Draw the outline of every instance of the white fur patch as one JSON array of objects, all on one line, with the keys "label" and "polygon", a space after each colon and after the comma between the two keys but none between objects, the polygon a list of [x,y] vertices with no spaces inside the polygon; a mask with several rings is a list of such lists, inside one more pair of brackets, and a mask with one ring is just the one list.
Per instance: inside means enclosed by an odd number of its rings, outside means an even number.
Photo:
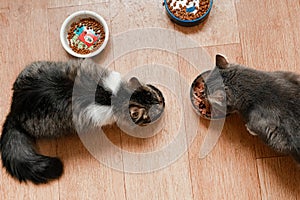
[{"label": "white fur patch", "polygon": [[118,92],[121,82],[121,77],[120,73],[113,71],[109,74],[109,76],[104,79],[104,86],[108,88],[112,91],[113,94],[116,94]]},{"label": "white fur patch", "polygon": [[84,111],[85,116],[92,121],[92,123],[96,126],[101,126],[109,124],[112,124],[114,121],[113,115],[113,111],[111,107],[109,106],[101,106],[93,104],[91,105],[89,105]]}]

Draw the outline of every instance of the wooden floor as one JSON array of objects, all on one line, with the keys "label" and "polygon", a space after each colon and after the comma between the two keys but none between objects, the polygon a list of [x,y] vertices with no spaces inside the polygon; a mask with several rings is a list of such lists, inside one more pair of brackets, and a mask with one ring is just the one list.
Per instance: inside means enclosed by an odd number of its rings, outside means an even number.
[{"label": "wooden floor", "polygon": [[[231,62],[238,62],[254,68],[266,70],[284,70],[300,72],[300,2],[296,0],[277,1],[273,0],[215,0],[211,14],[205,24],[191,28],[179,27],[169,20],[162,6],[162,0],[143,1],[139,0],[38,0],[0,0],[0,83],[1,87],[0,98],[0,122],[3,123],[10,107],[12,85],[19,72],[32,61],[41,60],[64,61],[72,58],[63,49],[59,40],[59,30],[64,19],[74,11],[87,9],[97,12],[105,18],[110,30],[110,41],[105,51],[94,59],[99,63],[121,72],[124,76],[136,66],[159,64],[171,67],[190,83],[201,71],[191,67],[178,55],[165,50],[172,49],[179,53],[179,39],[189,38],[195,42],[185,50],[197,60],[199,48],[204,49],[212,63],[216,53],[224,53]],[[190,110],[176,101],[178,96],[186,100],[188,92],[182,83],[175,83],[167,87],[174,88],[175,94],[165,89],[167,108],[165,113],[163,130],[151,138],[142,140],[127,136],[115,127],[108,128],[107,134],[114,144],[124,150],[138,153],[158,150],[175,138],[181,114],[185,120],[184,128],[187,138],[190,134],[188,130],[195,129],[198,133],[189,148],[174,162],[157,171],[145,173],[128,173],[113,169],[98,162],[86,149],[78,137],[70,137],[54,141],[39,141],[40,152],[48,155],[60,157],[64,163],[65,171],[61,178],[46,185],[21,184],[13,179],[2,168],[0,175],[0,199],[6,200],[25,199],[92,199],[119,200],[194,199],[239,200],[244,199],[293,200],[300,199],[300,172],[291,158],[276,153],[266,147],[256,138],[248,134],[239,116],[233,114],[227,118],[219,141],[211,153],[204,159],[199,159],[199,151],[210,122],[185,114]],[[161,50],[147,49],[133,51],[125,56],[118,58],[122,48],[137,49],[133,41],[128,47],[128,42],[114,38],[126,33],[133,34],[137,31],[145,31],[144,38],[136,38],[137,41],[146,41],[156,43],[161,40],[152,37],[151,28],[161,28],[170,32],[170,37],[160,42]],[[172,84],[172,78],[165,72],[166,77]],[[188,122],[197,121],[196,127]],[[123,166],[131,164],[121,160]],[[145,73],[145,78],[154,74]]]}]

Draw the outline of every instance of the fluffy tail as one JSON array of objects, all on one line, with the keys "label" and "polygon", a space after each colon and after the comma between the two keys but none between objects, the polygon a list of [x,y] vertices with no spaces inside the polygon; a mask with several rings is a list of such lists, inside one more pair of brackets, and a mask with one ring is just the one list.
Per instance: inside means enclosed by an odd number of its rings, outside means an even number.
[{"label": "fluffy tail", "polygon": [[21,128],[14,126],[11,120],[7,119],[4,125],[0,141],[0,147],[2,159],[3,166],[11,176],[18,179],[20,182],[29,180],[36,184],[45,183],[53,179],[55,179],[61,176],[63,172],[63,166],[61,161],[57,158],[50,157],[41,155],[37,153],[34,147],[34,139],[30,137],[30,136],[23,132]]}]

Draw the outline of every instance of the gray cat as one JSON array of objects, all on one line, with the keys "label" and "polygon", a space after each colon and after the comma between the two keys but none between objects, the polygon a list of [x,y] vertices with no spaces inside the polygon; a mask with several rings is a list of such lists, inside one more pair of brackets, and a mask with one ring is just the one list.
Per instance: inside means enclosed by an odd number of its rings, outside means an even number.
[{"label": "gray cat", "polygon": [[290,72],[277,71],[275,72],[268,72],[260,71],[242,66],[237,64],[231,64],[221,55],[216,55],[216,66],[211,72],[206,81],[207,88],[206,92],[211,105],[218,107],[226,107],[226,113],[239,112],[245,122],[247,129],[250,133],[259,137],[269,146],[275,150],[282,153],[289,154],[300,164],[300,126],[299,122],[300,118],[300,75]]},{"label": "gray cat", "polygon": [[146,125],[155,120],[162,114],[165,105],[162,93],[155,86],[148,84],[141,84],[135,76],[127,82],[123,81],[119,73],[113,71],[109,71],[100,67],[89,59],[83,60],[75,60],[67,62],[35,62],[25,68],[17,78],[13,86],[13,94],[11,108],[4,124],[0,142],[0,147],[2,158],[2,162],[8,173],[19,180],[20,182],[29,180],[36,184],[42,183],[46,183],[50,180],[55,179],[61,176],[63,172],[63,165],[59,158],[50,157],[38,154],[35,149],[34,142],[36,138],[56,138],[67,134],[86,131],[90,128],[97,127],[112,123],[117,120],[123,123],[133,123],[141,126]]}]

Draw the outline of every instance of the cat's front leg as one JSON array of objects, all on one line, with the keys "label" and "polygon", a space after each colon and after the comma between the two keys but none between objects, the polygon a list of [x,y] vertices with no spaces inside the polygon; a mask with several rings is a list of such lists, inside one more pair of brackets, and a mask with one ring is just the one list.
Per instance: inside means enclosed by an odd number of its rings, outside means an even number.
[{"label": "cat's front leg", "polygon": [[257,109],[257,108],[252,110],[250,114],[248,115],[248,119],[246,125],[246,127],[250,134],[256,136],[260,136],[263,140],[267,141],[271,141],[272,139],[278,135],[278,120],[273,113],[269,113],[265,110]]}]

